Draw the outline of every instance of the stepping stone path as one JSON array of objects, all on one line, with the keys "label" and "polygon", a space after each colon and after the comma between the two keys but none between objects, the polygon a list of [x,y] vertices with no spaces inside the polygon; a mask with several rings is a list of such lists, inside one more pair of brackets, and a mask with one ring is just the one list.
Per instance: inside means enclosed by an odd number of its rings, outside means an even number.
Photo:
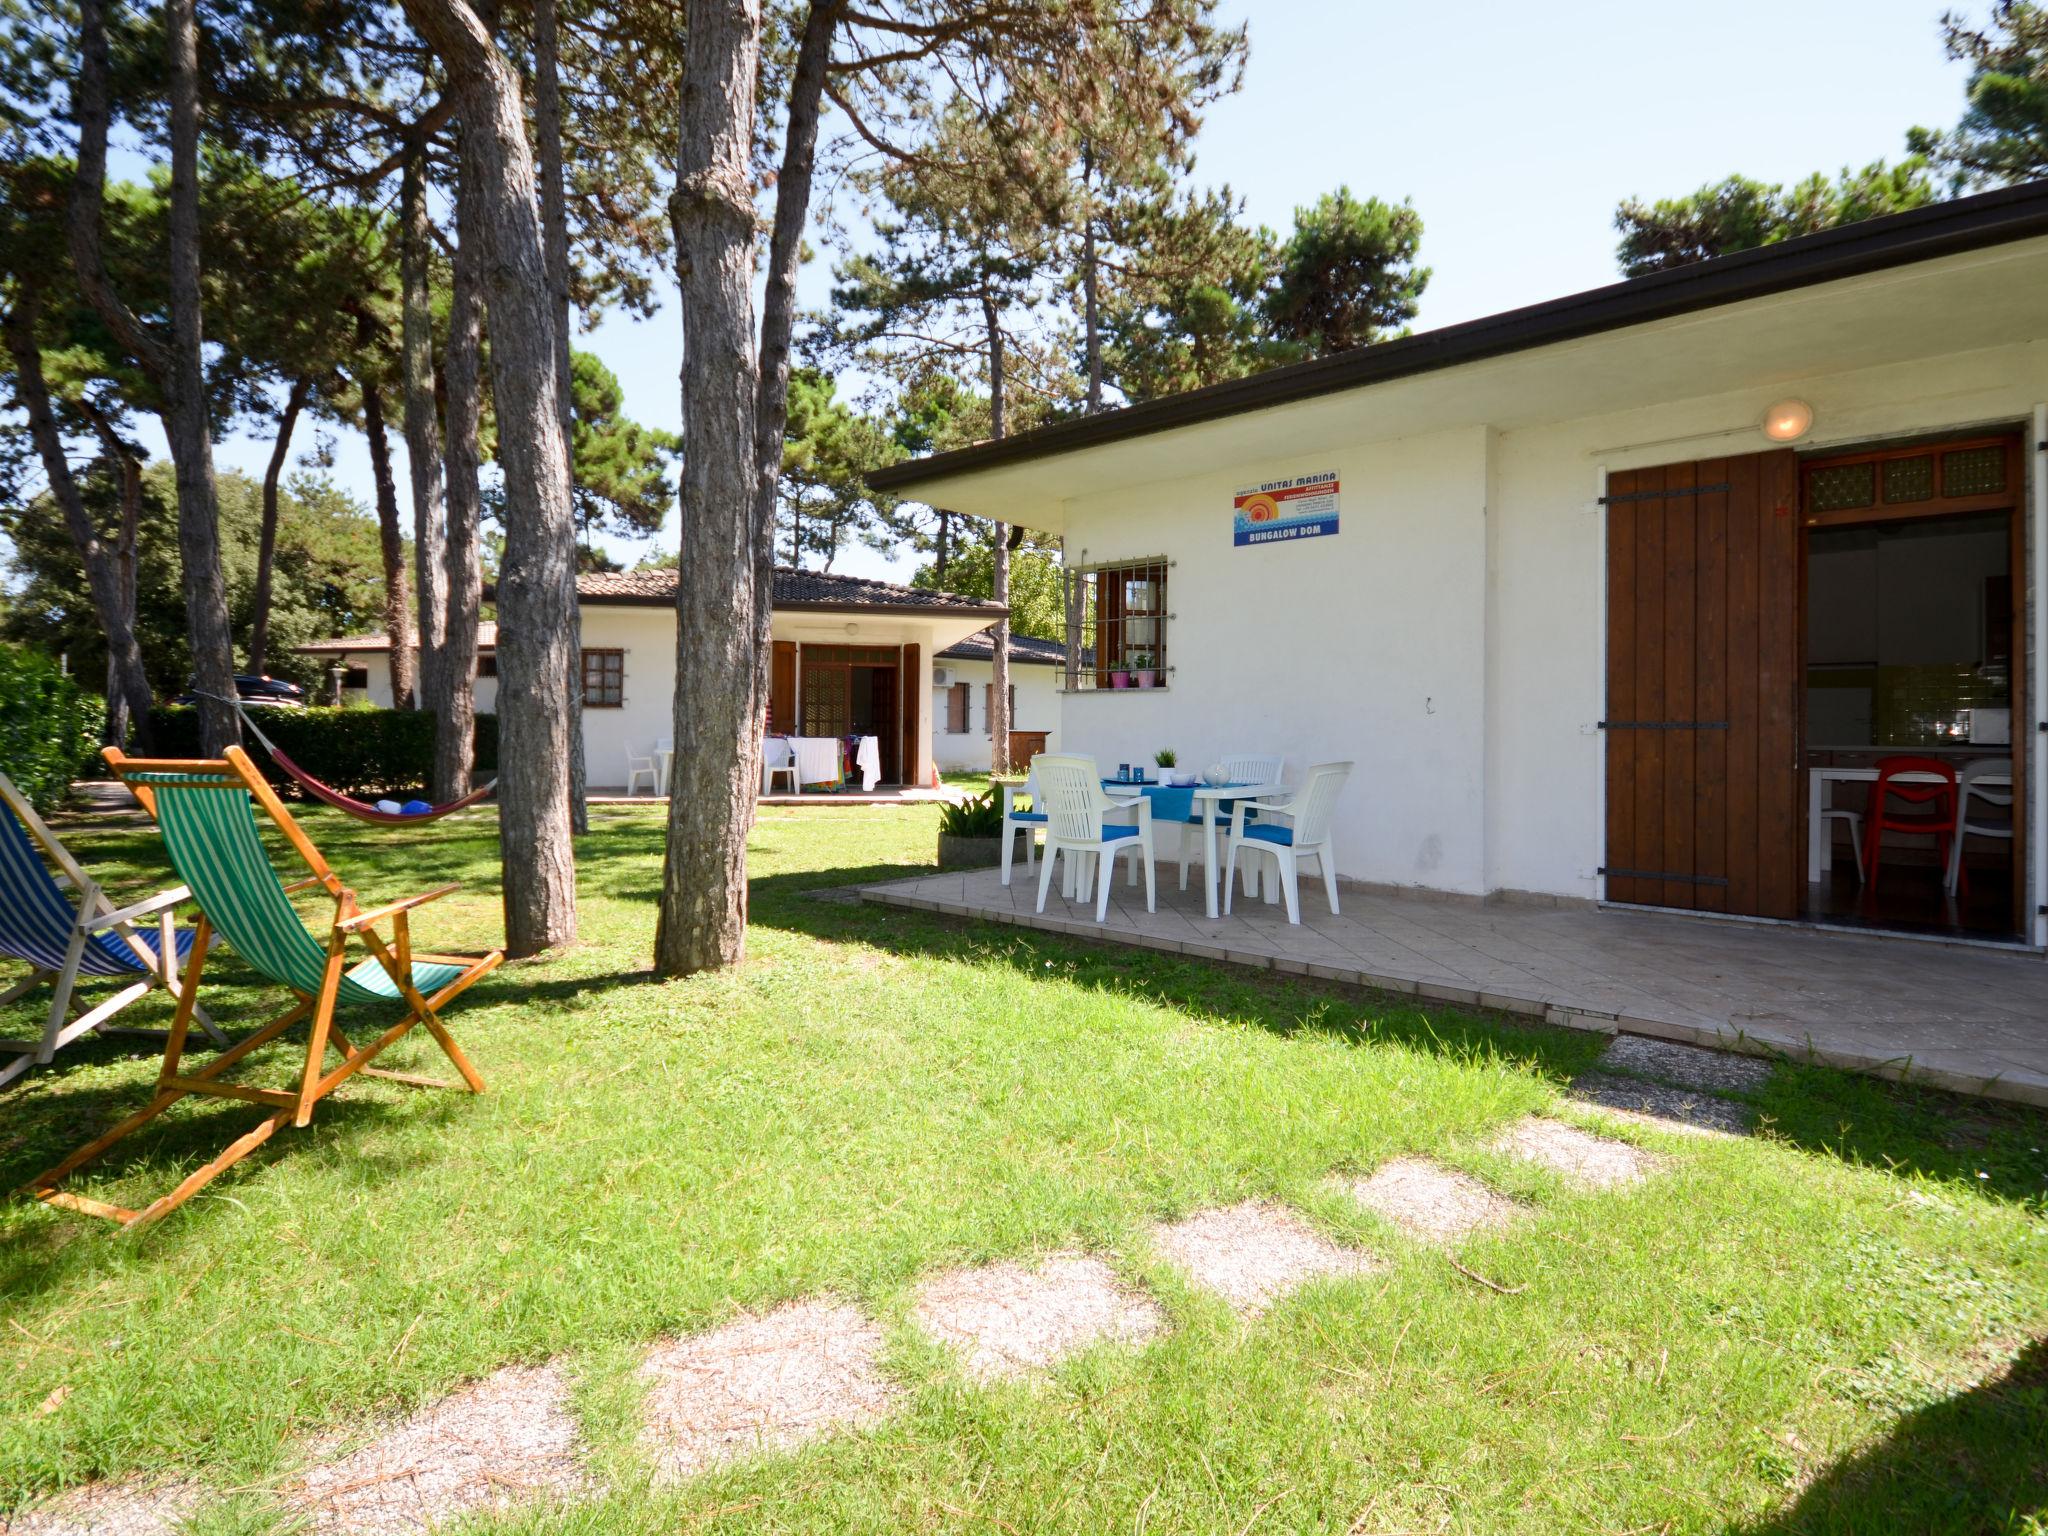
[{"label": "stepping stone path", "polygon": [[1570,1097],[1620,1119],[1656,1129],[1692,1135],[1745,1135],[1748,1130],[1748,1111],[1744,1106],[1716,1096],[1637,1079],[1616,1077],[1589,1071],[1572,1081]]},{"label": "stepping stone path", "polygon": [[1196,1285],[1216,1292],[1241,1315],[1255,1316],[1284,1295],[1319,1275],[1361,1275],[1379,1267],[1370,1253],[1332,1243],[1294,1210],[1250,1201],[1233,1207],[1198,1212],[1177,1223],[1155,1226],[1151,1237],[1161,1255],[1185,1272]]},{"label": "stepping stone path", "polygon": [[1530,1116],[1505,1129],[1490,1145],[1493,1150],[1544,1166],[1580,1188],[1606,1189],[1638,1182],[1668,1163],[1661,1155],[1541,1116]]},{"label": "stepping stone path", "polygon": [[886,1414],[899,1390],[879,1370],[883,1331],[851,1304],[818,1299],[790,1303],[763,1315],[743,1318],[718,1329],[657,1344],[640,1367],[649,1384],[642,1441],[665,1480],[678,1480],[744,1454],[789,1448],[838,1428],[875,1422]]},{"label": "stepping stone path", "polygon": [[502,1509],[545,1492],[572,1497],[586,1486],[577,1428],[566,1407],[567,1383],[555,1366],[505,1368],[418,1411],[354,1452],[314,1467],[291,1502],[297,1512],[310,1516],[313,1532],[370,1536],[424,1531],[455,1516],[484,1508]]},{"label": "stepping stone path", "polygon": [[924,1282],[918,1289],[912,1317],[927,1334],[958,1351],[967,1374],[978,1381],[1018,1378],[1044,1369],[1067,1354],[1102,1340],[1137,1344],[1164,1330],[1166,1315],[1154,1300],[1123,1285],[1101,1259],[1064,1252],[1049,1255],[1033,1268],[1007,1262],[945,1273]]},{"label": "stepping stone path", "polygon": [[1349,1180],[1344,1187],[1354,1199],[1417,1239],[1449,1242],[1476,1228],[1502,1225],[1521,1212],[1518,1204],[1471,1177],[1422,1157],[1401,1157],[1382,1164],[1370,1176]]},{"label": "stepping stone path", "polygon": [[8,1518],[0,1515],[0,1536],[171,1536],[200,1500],[198,1490],[186,1483],[148,1484],[138,1481],[85,1484]]}]

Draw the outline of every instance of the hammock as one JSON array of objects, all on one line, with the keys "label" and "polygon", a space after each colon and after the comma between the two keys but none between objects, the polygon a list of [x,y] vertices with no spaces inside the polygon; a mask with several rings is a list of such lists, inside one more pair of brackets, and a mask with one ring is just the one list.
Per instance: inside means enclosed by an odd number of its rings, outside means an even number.
[{"label": "hammock", "polygon": [[376,805],[350,796],[324,783],[301,767],[266,737],[249,713],[238,700],[219,699],[217,695],[203,694],[233,706],[251,734],[282,771],[315,799],[365,822],[385,826],[423,824],[472,806],[486,799],[494,792],[497,780],[493,779],[464,797],[442,806],[431,806],[412,812],[382,810]]}]

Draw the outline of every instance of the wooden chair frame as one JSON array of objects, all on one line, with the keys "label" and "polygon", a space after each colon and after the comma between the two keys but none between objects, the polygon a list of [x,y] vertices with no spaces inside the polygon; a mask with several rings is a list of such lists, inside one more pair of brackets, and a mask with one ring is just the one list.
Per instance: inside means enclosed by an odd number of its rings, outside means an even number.
[{"label": "wooden chair frame", "polygon": [[[129,780],[130,773],[193,773],[237,779],[275,823],[311,873],[284,887],[289,894],[320,885],[337,903],[327,940],[323,981],[317,994],[290,988],[297,1001],[195,1072],[181,1071],[185,1040],[194,1014],[212,926],[202,907],[192,963],[186,968],[154,1095],[149,1103],[30,1182],[24,1191],[47,1203],[109,1219],[129,1231],[158,1220],[262,1145],[283,1125],[307,1126],[318,1102],[358,1073],[415,1086],[484,1092],[485,1084],[438,1016],[441,1009],[502,962],[501,950],[478,957],[414,953],[408,924],[412,909],[460,889],[455,882],[366,911],[359,909],[355,892],[340,881],[243,749],[230,746],[221,760],[134,759],[111,747],[104,757],[153,816],[157,809],[151,785]],[[60,1189],[64,1180],[186,1096],[228,1097],[268,1109],[262,1121],[164,1195],[139,1210],[128,1210]],[[363,1046],[353,1044],[334,1019],[350,939],[359,940],[392,980],[409,1012],[394,1025]],[[312,1024],[297,1085],[282,1089],[254,1087],[223,1080],[227,1068],[309,1016]],[[423,1024],[458,1073],[460,1083],[371,1067],[376,1056]],[[431,998],[422,997],[411,980],[413,959],[466,967]],[[342,1054],[340,1066],[325,1069],[330,1045]],[[375,930],[387,922],[393,930],[389,944]]]},{"label": "wooden chair frame", "polygon": [[[78,893],[75,924],[62,965],[54,970],[32,966],[29,976],[0,992],[0,1006],[15,1002],[46,981],[53,986],[53,996],[39,1040],[0,1040],[0,1051],[16,1056],[0,1068],[0,1086],[5,1086],[35,1066],[50,1064],[56,1052],[89,1031],[164,1040],[169,1036],[165,1029],[139,1029],[109,1023],[113,1017],[160,985],[174,995],[181,989],[172,909],[192,899],[183,885],[117,909],[9,779],[0,774],[0,798],[57,869],[56,882]],[[134,953],[142,968],[136,979],[89,1008],[79,1005],[76,988],[92,934],[109,930]],[[207,1013],[195,1004],[193,1018],[217,1046],[229,1043]],[[160,945],[154,950],[142,940],[134,923],[154,917]]]}]

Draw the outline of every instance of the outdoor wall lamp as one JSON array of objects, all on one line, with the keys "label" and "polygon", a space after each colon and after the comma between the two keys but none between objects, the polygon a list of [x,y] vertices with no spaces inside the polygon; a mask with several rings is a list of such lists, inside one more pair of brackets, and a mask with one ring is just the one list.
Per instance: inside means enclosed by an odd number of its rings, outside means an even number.
[{"label": "outdoor wall lamp", "polygon": [[1762,429],[1766,437],[1775,442],[1791,442],[1805,435],[1813,426],[1814,412],[1810,405],[1796,397],[1773,403],[1763,414]]}]

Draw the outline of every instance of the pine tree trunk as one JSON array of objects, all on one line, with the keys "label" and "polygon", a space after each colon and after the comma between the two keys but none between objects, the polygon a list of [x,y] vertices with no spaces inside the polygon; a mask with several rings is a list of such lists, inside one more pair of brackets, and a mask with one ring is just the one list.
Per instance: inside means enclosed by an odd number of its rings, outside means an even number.
[{"label": "pine tree trunk", "polygon": [[178,497],[179,537],[190,647],[201,690],[215,697],[202,699],[201,722],[203,748],[212,755],[239,741],[239,721],[229,701],[236,697],[231,632],[221,558],[209,412],[205,389],[200,237],[199,180],[200,123],[196,0],[168,0],[165,8],[169,71],[171,182],[169,230],[171,388],[165,392],[165,434],[173,457]]},{"label": "pine tree trunk", "polygon": [[[76,403],[98,437],[105,457],[114,465],[120,478],[120,519],[114,554],[117,573],[121,623],[133,633],[138,611],[137,555],[142,496],[142,452],[121,438],[109,420],[83,396]],[[149,750],[150,722],[149,712],[133,715],[123,674],[110,646],[106,682],[108,708],[102,735],[103,745],[125,746],[133,725],[136,750],[146,756]]]},{"label": "pine tree trunk", "polygon": [[[1010,626],[1007,613],[992,626],[992,685],[988,712],[993,774],[1007,774],[1010,770],[1009,646]],[[1000,322],[1000,313],[992,293],[984,287],[982,300],[987,337],[992,437],[1000,440],[1005,434],[1005,341]],[[1009,596],[1009,528],[999,521],[992,528],[993,548],[992,598],[1007,607]]]},{"label": "pine tree trunk", "polygon": [[756,407],[758,376],[751,286],[755,216],[749,166],[761,21],[759,0],[701,0],[689,10],[675,194],[671,200],[686,343],[682,382],[684,523],[678,587],[678,661],[673,720],[675,738],[690,745],[674,759],[655,969],[663,975],[686,975],[743,959],[747,910],[746,849],[758,788],[762,722],[756,708]]},{"label": "pine tree trunk", "polygon": [[[755,418],[755,675],[753,716],[758,731],[766,720],[769,702],[773,609],[774,529],[787,421],[792,329],[796,310],[796,281],[803,255],[803,234],[810,202],[825,81],[842,0],[814,0],[806,18],[791,79],[763,303]],[[798,565],[798,533],[793,533],[791,566]],[[801,511],[792,520],[800,525]]]},{"label": "pine tree trunk", "polygon": [[1103,382],[1099,314],[1099,272],[1093,182],[1093,145],[1084,145],[1082,160],[1082,178],[1084,333],[1086,364],[1086,410],[1090,415],[1103,409]]},{"label": "pine tree trunk", "polygon": [[366,374],[358,374],[364,425],[372,463],[384,582],[384,616],[390,644],[390,670],[394,707],[409,710],[417,706],[414,641],[411,631],[411,607],[401,521],[380,392]]},{"label": "pine tree trunk", "polygon": [[475,699],[482,578],[480,551],[480,461],[482,300],[479,273],[481,233],[477,226],[475,182],[465,159],[456,198],[457,249],[454,254],[444,378],[446,401],[446,489],[447,533],[444,555],[447,601],[440,697],[436,702],[434,799],[442,804],[470,793],[474,758]]},{"label": "pine tree trunk", "polygon": [[35,291],[24,287],[5,317],[6,344],[15,364],[16,392],[45,472],[87,576],[89,594],[108,647],[110,673],[118,684],[110,693],[110,722],[117,707],[129,718],[146,723],[151,705],[150,689],[133,626],[133,605],[116,552],[107,550],[86,509],[71,470],[47,390],[36,332],[37,308]]},{"label": "pine tree trunk", "polygon": [[501,851],[508,953],[517,957],[573,942],[576,936],[575,867],[569,803],[570,709],[567,682],[577,642],[576,559],[568,461],[555,390],[554,323],[521,91],[512,68],[466,0],[403,0],[406,14],[442,59],[457,97],[465,143],[465,171],[474,172],[499,448],[505,479],[505,549],[498,582]]},{"label": "pine tree trunk", "polygon": [[[561,430],[573,473],[573,407],[570,278],[562,138],[558,21],[554,0],[535,0],[532,13],[534,53],[534,120],[544,253],[550,299],[556,316],[555,353],[556,387]],[[582,727],[581,650],[572,651],[567,682],[571,717],[570,799],[573,830],[579,834],[588,832],[586,748]]]},{"label": "pine tree trunk", "polygon": [[407,446],[414,533],[414,581],[417,599],[418,673],[414,689],[420,706],[439,713],[447,691],[444,677],[447,592],[444,553],[445,497],[439,424],[434,396],[434,344],[429,261],[432,237],[428,211],[424,144],[416,136],[403,166],[400,191],[401,323],[404,434]]},{"label": "pine tree trunk", "polygon": [[935,548],[935,582],[942,591],[945,587],[950,559],[952,513],[938,509],[935,514],[936,523]]},{"label": "pine tree trunk", "polygon": [[247,662],[251,673],[262,674],[267,660],[268,634],[273,585],[275,545],[279,513],[279,483],[297,420],[311,391],[310,379],[294,380],[277,430],[262,486],[262,507],[253,604],[254,610]]}]

